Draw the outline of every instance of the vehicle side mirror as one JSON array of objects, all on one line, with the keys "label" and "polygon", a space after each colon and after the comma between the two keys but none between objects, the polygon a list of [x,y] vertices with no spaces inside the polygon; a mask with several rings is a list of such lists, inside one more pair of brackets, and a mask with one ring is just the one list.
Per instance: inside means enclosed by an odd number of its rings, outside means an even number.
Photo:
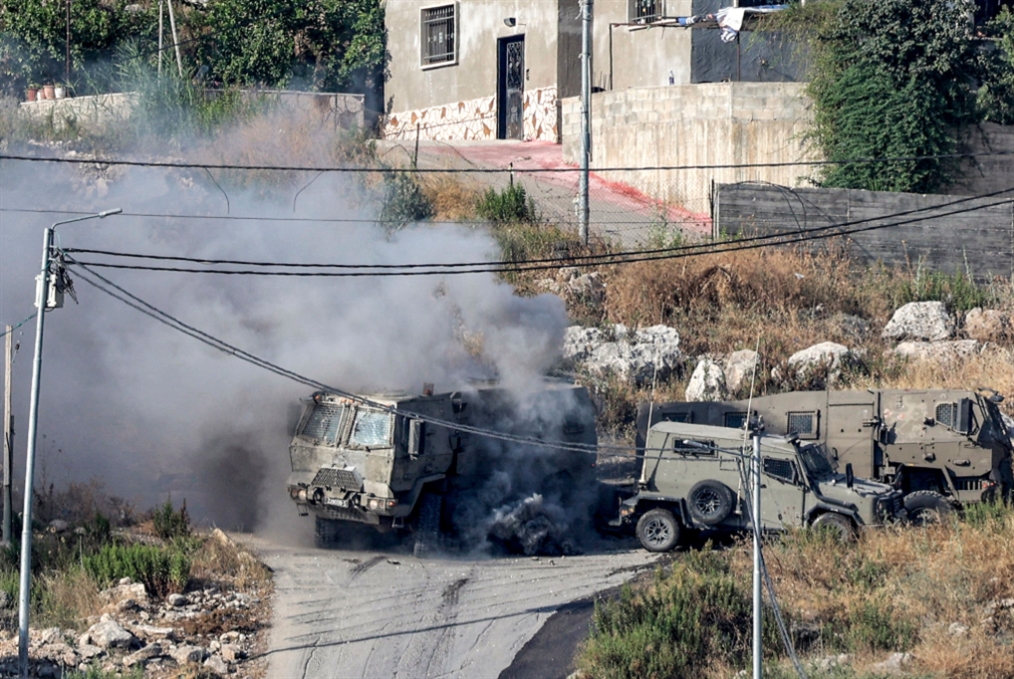
[{"label": "vehicle side mirror", "polygon": [[410,458],[414,459],[423,453],[423,441],[424,433],[423,428],[424,422],[421,420],[413,419],[409,421],[408,452]]},{"label": "vehicle side mirror", "polygon": [[853,467],[851,463],[847,463],[845,471],[846,480],[846,484],[848,488],[852,488],[854,484],[854,476]]}]

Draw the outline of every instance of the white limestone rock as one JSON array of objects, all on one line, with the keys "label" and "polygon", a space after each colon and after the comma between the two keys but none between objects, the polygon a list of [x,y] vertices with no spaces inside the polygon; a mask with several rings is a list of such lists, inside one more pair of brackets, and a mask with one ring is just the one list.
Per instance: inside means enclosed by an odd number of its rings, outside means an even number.
[{"label": "white limestone rock", "polygon": [[930,302],[913,302],[905,305],[896,310],[882,333],[882,338],[896,341],[909,340],[936,341],[949,339],[954,336],[955,328],[954,320],[948,312],[943,302],[932,301]]}]

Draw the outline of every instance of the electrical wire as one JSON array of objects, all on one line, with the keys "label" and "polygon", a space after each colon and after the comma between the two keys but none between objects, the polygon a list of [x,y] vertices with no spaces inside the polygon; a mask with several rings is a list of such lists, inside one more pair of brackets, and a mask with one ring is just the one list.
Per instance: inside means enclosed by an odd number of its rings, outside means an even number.
[{"label": "electrical wire", "polygon": [[[431,416],[401,409],[337,388],[287,369],[241,349],[184,322],[136,296],[117,284],[85,266],[77,263],[72,265],[80,279],[93,287],[144,314],[217,350],[303,385],[341,397],[362,405],[405,417],[419,420],[452,430],[507,442],[589,455],[593,455],[600,450],[613,450],[628,453],[632,451],[630,447],[547,441],[532,437],[520,436],[445,420]],[[90,275],[102,282],[91,280]]]},{"label": "electrical wire", "polygon": [[[145,161],[111,158],[99,159],[44,157],[5,153],[0,155],[0,160],[77,164],[107,165],[166,168],[238,170],[261,171],[289,171],[355,173],[470,174],[501,174],[507,172],[522,174],[555,174],[580,172],[579,168],[400,168],[374,167],[308,166],[252,165],[221,163],[206,163],[179,161]],[[594,173],[611,172],[665,171],[765,168],[862,164],[943,159],[953,159],[1004,156],[1014,155],[1012,151],[991,151],[978,153],[829,160],[790,161],[769,163],[615,167],[592,168]]]},{"label": "electrical wire", "polygon": [[[29,316],[11,327],[10,332],[16,330],[30,320],[36,317],[37,313],[36,311]],[[0,337],[4,336],[9,332],[6,330],[0,333]]]},{"label": "electrical wire", "polygon": [[[927,217],[919,217],[849,229],[848,225],[891,219],[883,216],[817,228],[800,233],[774,234],[721,243],[713,243],[655,250],[636,251],[545,260],[532,263],[492,262],[445,264],[377,265],[323,265],[301,264],[291,266],[319,268],[354,268],[362,270],[350,271],[292,271],[230,270],[120,264],[69,259],[75,263],[87,266],[129,270],[228,275],[292,277],[362,277],[419,276],[488,273],[509,273],[555,269],[562,265],[577,267],[623,264],[735,252],[779,245],[789,245],[938,219],[1006,204],[1014,203],[1013,198],[940,213]],[[168,256],[146,255],[135,253],[115,253],[119,256],[151,259],[172,258]],[[290,266],[285,264],[258,262],[255,266],[280,267]],[[216,263],[203,260],[180,258],[184,261],[195,261],[199,263]],[[950,204],[965,202],[976,198],[964,198]],[[1013,188],[996,193],[1011,192]],[[102,251],[109,255],[113,251]]]}]

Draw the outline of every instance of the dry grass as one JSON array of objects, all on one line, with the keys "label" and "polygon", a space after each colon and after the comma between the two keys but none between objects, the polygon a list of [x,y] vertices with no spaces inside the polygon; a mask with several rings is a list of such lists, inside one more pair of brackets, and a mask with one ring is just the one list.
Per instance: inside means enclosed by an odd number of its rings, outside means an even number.
[{"label": "dry grass", "polygon": [[60,571],[49,571],[40,576],[41,583],[37,583],[43,593],[43,602],[39,609],[40,616],[36,624],[43,627],[60,627],[66,629],[82,629],[87,626],[87,617],[95,614],[102,606],[98,585],[88,573],[78,567]]},{"label": "dry grass", "polygon": [[271,571],[252,555],[238,545],[217,528],[211,535],[203,540],[200,549],[196,550],[192,557],[191,577],[197,580],[220,582],[226,580],[239,592],[262,592],[271,585]]},{"label": "dry grass", "polygon": [[420,181],[423,194],[432,206],[434,210],[434,220],[440,222],[453,222],[473,220],[476,218],[476,204],[482,194],[478,184],[458,175],[431,174],[423,175]]}]

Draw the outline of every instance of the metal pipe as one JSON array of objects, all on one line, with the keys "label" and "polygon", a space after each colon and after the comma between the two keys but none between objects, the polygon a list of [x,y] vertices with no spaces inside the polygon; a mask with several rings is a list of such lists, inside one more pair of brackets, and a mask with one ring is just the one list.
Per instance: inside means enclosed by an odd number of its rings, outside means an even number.
[{"label": "metal pipe", "polygon": [[172,34],[172,38],[174,43],[175,52],[178,68],[179,77],[182,79],[183,75],[181,57],[179,45],[179,38],[177,33],[172,4],[172,0],[166,0],[168,6],[168,10],[170,21],[170,26]]},{"label": "metal pipe", "polygon": [[2,541],[5,546],[12,544],[12,528],[11,471],[13,438],[12,391],[13,341],[13,326],[7,325],[5,336],[5,367],[3,441],[3,518]]},{"label": "metal pipe", "polygon": [[64,84],[65,88],[70,86],[71,60],[71,4],[72,0],[66,0],[66,54],[65,79]]},{"label": "metal pipe", "polygon": [[579,236],[583,244],[587,245],[589,241],[589,168],[591,152],[591,132],[592,26],[593,0],[581,0],[582,36],[582,98],[581,102],[582,120],[581,145],[581,169],[579,179]]},{"label": "metal pipe", "polygon": [[761,456],[760,433],[754,431],[752,464],[753,472],[753,509],[752,513],[754,534],[753,539],[753,679],[761,679],[762,675],[762,599],[761,576]]},{"label": "metal pipe", "polygon": [[158,74],[161,75],[162,71],[163,58],[164,48],[163,44],[164,24],[164,4],[162,0],[159,0],[158,45]]}]

